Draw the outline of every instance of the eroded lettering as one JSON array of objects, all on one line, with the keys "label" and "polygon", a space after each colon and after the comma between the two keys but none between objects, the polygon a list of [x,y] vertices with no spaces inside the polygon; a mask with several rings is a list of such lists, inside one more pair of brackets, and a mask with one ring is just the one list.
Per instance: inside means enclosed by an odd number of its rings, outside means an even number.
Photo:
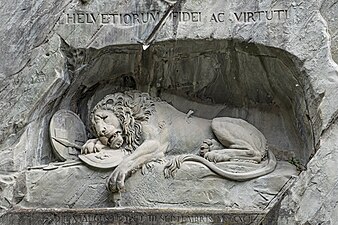
[{"label": "eroded lettering", "polygon": [[123,224],[127,225],[138,224],[157,224],[187,223],[191,224],[202,225],[212,223],[219,223],[232,225],[249,224],[254,223],[259,216],[258,214],[220,214],[216,215],[202,214],[187,215],[181,214],[163,213],[155,214],[133,213],[98,214],[97,214],[66,214],[62,214],[40,218],[43,224],[54,225],[75,225],[84,223],[94,225],[102,225],[108,223],[114,225]]}]

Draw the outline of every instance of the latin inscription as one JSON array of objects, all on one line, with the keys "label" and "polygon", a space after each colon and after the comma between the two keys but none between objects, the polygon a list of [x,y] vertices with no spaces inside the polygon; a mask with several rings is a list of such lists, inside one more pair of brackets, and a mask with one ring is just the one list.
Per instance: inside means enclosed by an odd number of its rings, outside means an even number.
[{"label": "latin inscription", "polygon": [[[168,213],[153,213],[137,212],[123,213],[119,212],[111,213],[62,213],[38,213],[30,214],[32,213],[17,215],[17,221],[26,221],[23,224],[59,225],[78,225],[82,224],[101,225],[150,225],[154,224],[158,225],[175,224],[187,224],[185,223],[200,225],[210,224],[235,225],[244,225],[255,224],[263,218],[263,214],[195,214],[191,215]],[[16,222],[8,220],[7,222]]]},{"label": "latin inscription", "polygon": [[[142,24],[146,24],[152,22],[158,22],[164,14],[163,12],[155,11],[149,11],[151,12],[128,13],[98,13],[80,12],[68,13],[64,15],[60,23],[71,24],[95,24],[97,23],[105,25],[109,24],[114,25],[119,25],[130,26]],[[185,22],[193,22],[193,23],[202,21],[202,12],[172,12],[170,15],[170,19],[174,21]]]},{"label": "latin inscription", "polygon": [[[174,22],[180,22],[203,23],[207,22],[214,23],[222,23],[227,22],[228,18],[231,17],[237,22],[242,23],[249,23],[263,21],[279,21],[288,19],[288,10],[284,9],[274,9],[272,10],[249,11],[235,12],[230,12],[230,16],[227,12],[215,12],[210,15],[200,11],[186,11],[172,12],[168,18]],[[81,12],[66,13],[61,18],[59,22],[61,24],[89,24],[112,25],[129,26],[140,25],[150,23],[157,23],[164,16],[164,12],[156,11],[150,11],[148,12],[126,13],[103,13]]]},{"label": "latin inscription", "polygon": [[167,214],[147,215],[120,214],[108,215],[105,214],[101,215],[77,215],[57,216],[54,218],[45,218],[43,224],[56,225],[71,225],[86,222],[92,225],[103,225],[107,223],[126,224],[126,225],[133,224],[149,224],[184,223],[200,224],[213,223],[220,223],[232,225],[243,224],[251,224],[256,221],[258,215],[195,215],[191,216]]},{"label": "latin inscription", "polygon": [[237,21],[246,23],[247,22],[266,21],[270,21],[274,19],[277,20],[284,20],[288,18],[288,11],[283,9],[276,9],[278,10],[261,11],[249,12],[251,11],[243,12],[234,12],[234,15]]}]

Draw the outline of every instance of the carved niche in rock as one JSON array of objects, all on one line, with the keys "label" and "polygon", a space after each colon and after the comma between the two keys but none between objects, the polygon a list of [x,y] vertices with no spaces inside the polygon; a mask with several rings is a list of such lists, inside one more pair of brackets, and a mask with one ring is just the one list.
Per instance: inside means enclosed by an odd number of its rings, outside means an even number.
[{"label": "carved niche in rock", "polygon": [[[124,189],[125,179],[131,175],[133,171],[153,161],[161,161],[165,158],[170,159],[163,172],[166,177],[172,176],[184,161],[191,161],[202,163],[215,173],[227,179],[242,181],[258,177],[272,172],[276,166],[276,160],[273,154],[267,149],[267,141],[261,132],[252,125],[241,119],[225,117],[215,118],[211,120],[195,117],[190,114],[185,114],[177,110],[166,102],[151,98],[148,94],[133,91],[122,93],[117,93],[109,95],[96,104],[91,113],[92,129],[98,138],[88,140],[82,147],[80,158],[86,163],[95,167],[104,168],[115,168],[107,181],[107,186],[111,192],[115,192]],[[235,161],[242,165],[257,164],[263,164],[256,170],[247,172],[237,171],[225,171],[216,164],[227,161]]]}]

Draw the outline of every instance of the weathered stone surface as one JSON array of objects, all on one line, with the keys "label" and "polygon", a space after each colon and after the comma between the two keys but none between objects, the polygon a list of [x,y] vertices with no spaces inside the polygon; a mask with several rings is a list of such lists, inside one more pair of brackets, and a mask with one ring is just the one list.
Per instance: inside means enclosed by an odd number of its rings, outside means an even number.
[{"label": "weathered stone surface", "polygon": [[21,170],[27,166],[38,165],[43,162],[51,161],[50,147],[48,140],[48,130],[44,129],[48,124],[51,116],[48,112],[54,112],[53,106],[59,101],[58,99],[70,83],[67,71],[65,69],[65,61],[59,48],[60,40],[56,35],[49,39],[48,46],[32,49],[32,57],[38,57],[31,66],[26,66],[15,75],[9,76],[1,81],[2,93],[1,104],[2,108],[6,109],[0,116],[1,122],[1,132],[0,136],[1,144],[1,158],[4,160],[0,167],[3,170]]},{"label": "weathered stone surface", "polygon": [[[263,210],[269,206],[276,203],[270,203],[279,193],[291,177],[298,174],[294,166],[286,162],[280,162],[274,172],[265,176],[245,182],[241,182],[227,181],[216,175],[207,168],[202,165],[194,163],[184,163],[174,178],[165,179],[163,174],[164,164],[154,163],[152,168],[146,171],[144,175],[139,171],[132,175],[126,182],[126,192],[121,193],[119,196],[108,193],[105,186],[106,180],[111,171],[92,169],[82,165],[56,168],[34,169],[30,170],[25,173],[25,196],[17,206],[28,208],[61,208],[65,207],[70,208],[113,207],[116,200],[121,207],[139,207],[170,208],[196,207],[197,208],[211,208],[234,209],[252,211],[258,211]],[[243,167],[247,170],[252,170],[260,166],[254,163],[251,167]],[[234,168],[235,163],[222,166],[225,168]]]},{"label": "weathered stone surface", "polygon": [[337,64],[338,60],[338,27],[337,23],[338,15],[337,17],[338,6],[337,2],[333,0],[326,0],[322,2],[322,3],[320,10],[321,15],[323,16],[327,24],[331,42],[330,44],[332,57]]},{"label": "weathered stone surface", "polygon": [[110,173],[107,171],[102,171],[94,170],[82,165],[76,166],[55,168],[51,170],[45,169],[33,169],[26,172],[26,177],[25,181],[26,183],[27,193],[20,205],[23,207],[36,208],[34,207],[43,208],[53,208],[51,207],[60,208],[78,208],[101,207],[112,207],[113,204],[105,187],[105,180]]},{"label": "weathered stone surface", "polygon": [[[89,1],[85,5],[80,1],[21,1],[3,1],[0,9],[2,21],[0,28],[1,50],[0,81],[0,134],[1,208],[6,209],[29,197],[23,184],[26,176],[19,174],[28,167],[48,163],[54,160],[48,138],[48,124],[53,112],[60,108],[70,109],[79,114],[88,126],[88,110],[100,99],[111,92],[134,88],[148,92],[172,102],[177,108],[188,111],[200,101],[210,104],[216,102],[222,104],[209,110],[199,106],[195,108],[195,113],[204,116],[229,115],[248,119],[262,131],[282,159],[294,158],[304,164],[314,155],[308,166],[308,171],[304,172],[282,204],[279,220],[281,224],[315,224],[319,223],[336,224],[338,220],[336,205],[337,180],[335,151],[337,143],[335,123],[338,113],[338,99],[337,62],[337,3],[330,0],[288,1],[182,1],[175,10],[183,12],[197,12],[195,21],[171,17],[155,35],[151,36],[156,24],[170,6],[166,1]],[[162,12],[158,19],[145,23],[131,25],[122,21],[114,24],[91,23],[65,24],[66,16],[75,12],[108,13],[131,14],[137,12],[150,12]],[[257,12],[272,9],[287,10],[287,17],[282,11],[278,20],[278,13],[269,21],[262,12],[262,18],[248,21],[244,21],[244,12]],[[139,42],[154,41],[144,52]],[[100,203],[91,204],[83,200],[87,207],[99,207]],[[177,98],[189,98],[189,105]],[[70,182],[64,189],[70,189]]]},{"label": "weathered stone surface", "polygon": [[322,144],[320,149],[308,164],[308,170],[301,173],[299,179],[291,189],[282,203],[280,213],[279,224],[335,224],[337,220],[337,183],[338,179],[336,174],[338,173],[336,163],[337,165],[337,144],[332,145],[338,137],[338,127],[335,122],[322,136]]}]

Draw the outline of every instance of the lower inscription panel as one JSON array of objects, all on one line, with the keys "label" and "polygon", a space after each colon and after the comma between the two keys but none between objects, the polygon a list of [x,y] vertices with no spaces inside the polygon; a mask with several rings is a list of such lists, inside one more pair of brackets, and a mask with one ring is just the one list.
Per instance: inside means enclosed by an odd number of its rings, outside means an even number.
[{"label": "lower inscription panel", "polygon": [[150,209],[146,208],[142,209],[128,208],[121,208],[117,209],[33,209],[25,209],[13,210],[3,215],[0,219],[1,224],[42,225],[116,225],[160,225],[183,224],[188,224],[205,225],[209,224],[218,225],[231,225],[260,224],[267,219],[265,212],[253,212],[213,210],[208,209],[204,210],[166,209]]}]

